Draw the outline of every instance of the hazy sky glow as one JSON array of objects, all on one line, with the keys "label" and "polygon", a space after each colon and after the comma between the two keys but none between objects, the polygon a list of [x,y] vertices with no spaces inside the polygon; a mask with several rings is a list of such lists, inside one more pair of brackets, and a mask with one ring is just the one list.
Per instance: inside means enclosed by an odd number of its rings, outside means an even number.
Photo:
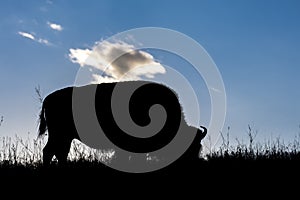
[{"label": "hazy sky glow", "polygon": [[[262,140],[279,136],[286,140],[292,140],[296,134],[300,132],[300,92],[298,88],[300,83],[300,25],[300,2],[295,0],[281,1],[271,0],[261,1],[257,0],[247,1],[230,0],[226,1],[121,1],[114,0],[100,1],[52,1],[46,0],[36,1],[30,0],[26,1],[4,0],[0,2],[0,38],[1,42],[0,67],[0,117],[4,115],[4,120],[0,128],[0,136],[26,135],[29,131],[34,137],[36,134],[37,118],[40,106],[33,89],[40,84],[44,96],[55,90],[73,84],[78,70],[81,66],[84,56],[105,57],[113,54],[114,45],[127,50],[131,47],[125,43],[116,43],[101,47],[97,46],[98,42],[115,34],[129,29],[148,26],[169,28],[184,33],[198,42],[205,48],[217,65],[223,78],[227,94],[227,114],[225,127],[230,126],[232,137],[245,138],[248,123],[258,132],[257,139]],[[165,73],[162,63],[184,71],[194,84],[199,78],[191,71],[185,70],[188,64],[184,61],[161,52],[144,50],[133,56],[143,58],[142,62],[151,65],[156,65],[156,70],[147,68],[131,76],[138,76],[148,74],[161,75]],[[119,77],[118,64],[114,62],[116,69],[108,72],[106,79]],[[107,48],[107,55],[99,54],[98,48]],[[94,68],[102,70],[97,63],[88,64]],[[202,90],[203,83],[199,83],[199,90]],[[205,95],[203,103],[209,98]]]}]

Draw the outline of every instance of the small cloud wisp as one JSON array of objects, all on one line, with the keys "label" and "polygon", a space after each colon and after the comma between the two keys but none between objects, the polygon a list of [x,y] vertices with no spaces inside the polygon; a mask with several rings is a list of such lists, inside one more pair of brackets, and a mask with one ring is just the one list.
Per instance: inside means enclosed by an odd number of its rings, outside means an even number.
[{"label": "small cloud wisp", "polygon": [[60,25],[55,23],[47,22],[48,26],[52,29],[56,31],[62,31],[63,29],[64,28]]},{"label": "small cloud wisp", "polygon": [[21,36],[25,38],[27,38],[36,42],[47,45],[51,45],[51,44],[47,39],[37,38],[32,34],[26,32],[22,32],[20,31],[17,33]]}]

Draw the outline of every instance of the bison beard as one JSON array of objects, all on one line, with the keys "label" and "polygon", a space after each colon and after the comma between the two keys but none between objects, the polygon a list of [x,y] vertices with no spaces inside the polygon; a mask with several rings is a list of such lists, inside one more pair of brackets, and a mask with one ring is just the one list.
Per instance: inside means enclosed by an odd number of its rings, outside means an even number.
[{"label": "bison beard", "polygon": [[[182,108],[174,91],[163,85],[155,83],[142,81],[128,81],[130,82],[107,83],[98,84],[95,95],[95,109],[98,121],[106,136],[116,145],[125,150],[138,153],[152,152],[161,148],[168,144],[176,136],[181,121],[184,117],[182,112]],[[45,165],[49,164],[54,154],[60,163],[66,162],[72,140],[76,139],[80,140],[74,122],[72,108],[72,98],[73,90],[80,93],[93,85],[79,87],[70,87],[58,90],[50,94],[44,99],[40,116],[39,136],[43,135],[48,128],[48,141],[43,150],[43,161]],[[161,130],[156,134],[151,137],[145,138],[140,138],[131,136],[123,132],[116,123],[114,119],[111,107],[111,100],[112,94],[116,85],[122,90],[126,90],[129,86],[140,85],[143,85],[137,89],[130,98],[129,107],[130,116],[134,122],[139,126],[145,126],[149,124],[151,120],[149,116],[149,109],[156,104],[163,106],[167,114],[166,122]],[[184,126],[188,127],[191,132],[185,134],[197,134],[187,151],[183,154],[179,160],[183,161],[190,160],[197,160],[201,146],[200,142],[206,136],[206,130],[203,126],[204,131],[189,126],[185,122]]]}]

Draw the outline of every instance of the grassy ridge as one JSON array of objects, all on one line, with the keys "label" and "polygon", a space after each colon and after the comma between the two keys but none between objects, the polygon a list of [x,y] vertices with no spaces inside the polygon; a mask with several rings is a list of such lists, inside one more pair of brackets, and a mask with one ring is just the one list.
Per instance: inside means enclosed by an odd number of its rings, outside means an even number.
[{"label": "grassy ridge", "polygon": [[[4,191],[13,187],[16,192],[23,188],[26,191],[37,190],[45,192],[52,191],[54,187],[55,194],[59,192],[63,194],[93,194],[98,191],[102,194],[108,194],[112,196],[119,194],[133,196],[138,194],[137,191],[142,192],[148,195],[154,195],[153,199],[159,194],[173,194],[180,193],[184,195],[189,194],[196,195],[214,189],[212,195],[218,194],[221,187],[227,193],[231,191],[243,191],[247,196],[250,190],[252,194],[259,191],[264,191],[267,195],[288,192],[298,191],[298,189],[292,189],[299,186],[293,182],[300,180],[300,153],[299,144],[297,140],[287,145],[276,141],[264,144],[252,143],[252,146],[243,144],[223,146],[205,155],[197,162],[189,163],[180,166],[172,164],[160,170],[149,173],[139,174],[132,174],[116,171],[105,165],[104,162],[110,162],[113,157],[111,151],[104,152],[91,149],[75,140],[71,147],[68,163],[64,166],[58,166],[55,159],[50,167],[44,167],[41,162],[42,154],[42,148],[45,141],[28,140],[26,142],[19,139],[2,138],[2,145],[0,149],[0,188]],[[288,188],[283,191],[283,187]],[[23,196],[28,193],[22,193]]]},{"label": "grassy ridge", "polygon": [[[272,167],[268,169],[283,168],[291,169],[299,165],[300,161],[300,142],[298,137],[293,142],[286,144],[281,140],[277,139],[273,141],[262,144],[258,142],[256,143],[251,139],[248,144],[239,143],[236,145],[230,145],[228,141],[223,138],[223,144],[217,149],[213,150],[207,154],[201,156],[198,163],[189,164],[183,169],[176,169],[175,165],[168,168],[167,174],[171,172],[184,173],[183,171],[188,171],[191,173],[199,173],[206,170],[219,169],[236,170],[246,168],[254,168]],[[28,139],[24,140],[17,136],[15,138],[3,137],[0,140],[0,175],[32,174],[45,172],[42,163],[42,149],[46,142],[45,139],[33,140]],[[109,168],[102,163],[110,163],[114,158],[114,153],[112,150],[106,151],[91,149],[78,141],[74,141],[71,147],[68,159],[68,164],[63,167],[58,166],[54,157],[52,166],[46,170],[56,172],[59,170],[64,171],[93,171],[99,173],[107,173],[111,172]],[[159,171],[164,172],[164,169]]]},{"label": "grassy ridge", "polygon": [[264,143],[256,142],[255,139],[257,133],[253,133],[252,129],[249,125],[248,130],[248,143],[243,143],[238,141],[235,145],[230,144],[229,136],[229,128],[226,134],[221,133],[222,139],[222,144],[219,148],[210,150],[206,155],[202,153],[199,160],[195,162],[182,164],[178,165],[173,163],[167,167],[151,173],[139,174],[130,174],[114,170],[105,165],[114,161],[114,150],[103,151],[90,148],[76,140],[73,141],[69,155],[67,164],[64,166],[59,166],[55,157],[50,167],[44,167],[42,163],[42,150],[47,141],[46,138],[36,139],[32,139],[28,136],[26,139],[16,136],[14,138],[8,137],[4,137],[0,138],[0,178],[6,177],[10,178],[12,177],[17,178],[21,177],[55,179],[64,177],[71,178],[83,178],[92,177],[97,180],[105,178],[109,181],[112,177],[136,179],[138,180],[161,179],[172,177],[182,177],[186,178],[193,177],[197,179],[205,179],[210,180],[214,177],[222,177],[229,180],[234,177],[240,179],[244,178],[253,179],[260,177],[264,177],[269,180],[290,177],[294,178],[299,177],[300,161],[300,133],[291,143],[285,143],[282,139],[278,138],[273,141],[268,141]]}]

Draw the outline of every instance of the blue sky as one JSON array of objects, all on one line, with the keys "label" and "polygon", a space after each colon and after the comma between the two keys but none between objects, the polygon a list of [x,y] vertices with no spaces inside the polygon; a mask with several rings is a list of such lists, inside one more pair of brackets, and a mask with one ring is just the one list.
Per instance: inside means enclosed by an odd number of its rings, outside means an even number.
[{"label": "blue sky", "polygon": [[[37,1],[31,0],[23,1],[3,0],[0,4],[0,32],[1,48],[0,61],[0,115],[4,115],[4,121],[0,128],[0,136],[24,135],[29,132],[36,135],[36,123],[40,105],[36,99],[34,88],[40,84],[44,95],[63,87],[73,84],[79,65],[71,62],[68,56],[70,49],[79,49],[91,48],[96,42],[128,29],[151,26],[169,28],[186,34],[201,44],[208,52],[218,67],[223,78],[227,95],[227,114],[225,127],[230,126],[232,137],[246,138],[247,125],[251,124],[258,133],[257,139],[262,140],[278,136],[290,141],[299,132],[300,116],[300,92],[298,88],[300,81],[300,28],[299,24],[300,16],[300,2],[295,0],[282,1],[266,0],[239,1],[235,0],[221,1],[90,1],[63,1],[47,0]],[[153,54],[161,59],[159,52]]]}]

